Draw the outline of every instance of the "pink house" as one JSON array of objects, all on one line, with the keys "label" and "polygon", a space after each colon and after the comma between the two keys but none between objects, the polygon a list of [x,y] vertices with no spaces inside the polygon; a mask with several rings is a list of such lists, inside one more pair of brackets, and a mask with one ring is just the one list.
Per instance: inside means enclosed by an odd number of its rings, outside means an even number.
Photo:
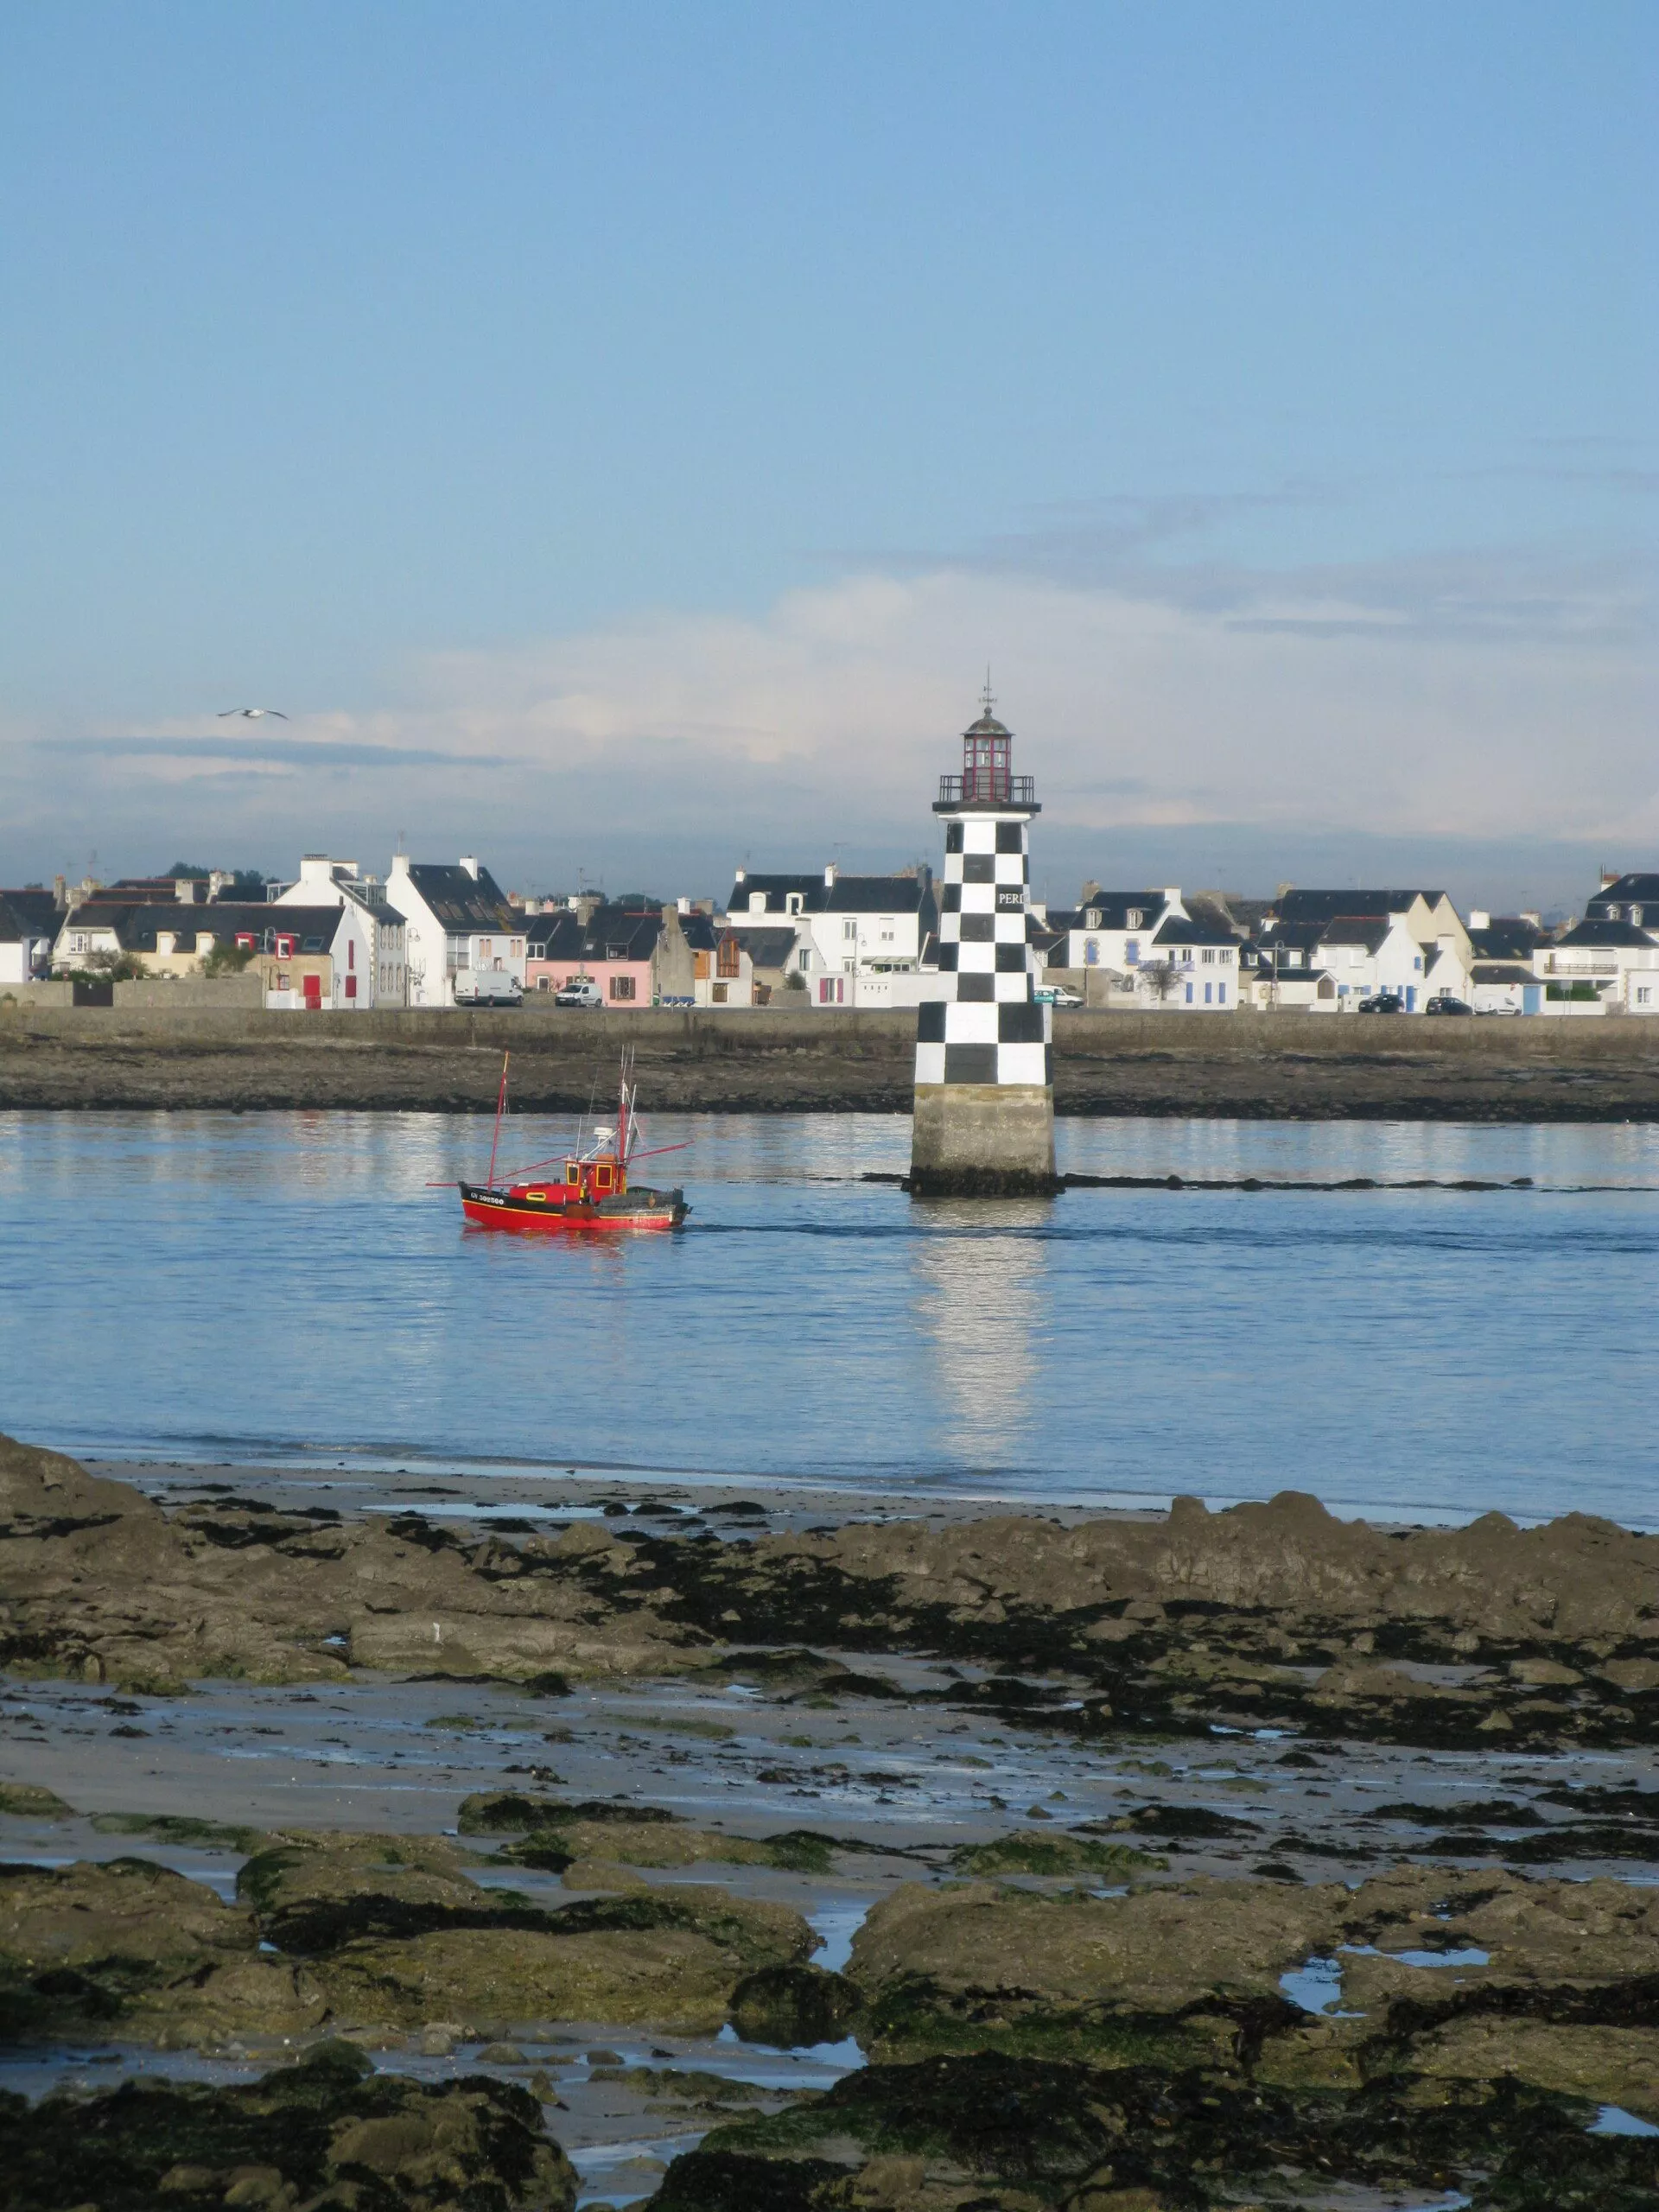
[{"label": "pink house", "polygon": [[551,992],[569,982],[586,977],[598,984],[607,1005],[652,1005],[656,991],[656,955],[664,921],[658,906],[639,908],[604,905],[593,907],[585,921],[575,909],[563,908],[525,917],[526,952],[525,993]]}]

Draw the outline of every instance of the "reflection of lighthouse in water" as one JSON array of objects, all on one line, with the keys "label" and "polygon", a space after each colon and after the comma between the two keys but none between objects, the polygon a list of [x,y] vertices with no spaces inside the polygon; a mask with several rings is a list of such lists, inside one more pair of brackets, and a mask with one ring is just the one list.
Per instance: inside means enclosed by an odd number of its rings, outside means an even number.
[{"label": "reflection of lighthouse in water", "polygon": [[966,1202],[943,1203],[930,1211],[929,1234],[923,1236],[916,1264],[922,1290],[917,1313],[931,1348],[944,1445],[959,1463],[988,1471],[1028,1460],[1037,1407],[1038,1333],[1042,1325],[1040,1230],[1048,1224],[1049,1206],[1027,1199],[996,1209],[993,1230],[982,1207]]},{"label": "reflection of lighthouse in water", "polygon": [[1053,1190],[1054,1160],[1050,1008],[1036,1001],[1029,940],[1027,825],[1039,810],[1033,779],[1012,774],[1011,733],[994,715],[988,681],[982,715],[963,734],[963,773],[942,776],[935,811],[945,823],[945,854],[940,898],[938,993],[918,1009],[911,1188],[927,1193],[998,1194]]}]

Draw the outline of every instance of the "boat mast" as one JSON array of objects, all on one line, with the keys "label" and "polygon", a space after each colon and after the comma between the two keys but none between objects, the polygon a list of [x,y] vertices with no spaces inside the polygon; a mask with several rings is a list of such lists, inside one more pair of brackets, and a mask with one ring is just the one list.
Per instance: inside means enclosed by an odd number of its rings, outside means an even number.
[{"label": "boat mast", "polygon": [[505,1052],[498,1097],[489,1171],[487,1180],[492,1187],[494,1184],[497,1156],[501,1121],[505,1111],[510,1053]]}]

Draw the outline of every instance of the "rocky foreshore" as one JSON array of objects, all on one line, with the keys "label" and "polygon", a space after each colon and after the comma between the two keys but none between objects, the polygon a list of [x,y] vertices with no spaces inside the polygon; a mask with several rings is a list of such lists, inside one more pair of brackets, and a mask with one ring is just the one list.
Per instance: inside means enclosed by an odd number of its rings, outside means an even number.
[{"label": "rocky foreshore", "polygon": [[1381,1529],[1334,1520],[1309,1498],[1163,1516],[804,1516],[780,1501],[571,1489],[561,1519],[487,1526],[451,1483],[442,1516],[409,1496],[367,1512],[273,1480],[274,1497],[187,1471],[141,1489],[20,1444],[0,1446],[0,2173],[16,2212],[138,2212],[138,2207],[545,2207],[647,2202],[659,2212],[1141,2212],[1278,2205],[1631,2212],[1659,2193],[1659,1540],[1574,1516],[1540,1529]]},{"label": "rocky foreshore", "polygon": [[[494,1108],[503,1051],[512,1051],[517,1109],[574,1115],[613,1086],[618,1049],[634,1051],[644,1095],[657,1111],[723,1113],[910,1113],[916,1020],[912,1011],[789,1008],[563,1012],[532,1004],[508,1014],[391,1010],[308,1015],[184,1004],[118,1008],[35,1007],[0,994],[0,1109],[271,1111],[315,1109],[484,1114]],[[1056,1109],[1065,1116],[1313,1120],[1357,1118],[1516,1123],[1651,1121],[1659,1116],[1659,1023],[1638,1020],[1433,1020],[1244,1011],[1217,1019],[1086,1010],[1066,1011],[1054,1024]]]}]

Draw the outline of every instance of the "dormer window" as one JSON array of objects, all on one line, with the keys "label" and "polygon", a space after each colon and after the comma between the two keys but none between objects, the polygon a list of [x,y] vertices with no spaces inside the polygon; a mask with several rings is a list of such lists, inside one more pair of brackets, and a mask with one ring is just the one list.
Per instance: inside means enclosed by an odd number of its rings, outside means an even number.
[{"label": "dormer window", "polygon": [[791,915],[799,915],[803,909],[803,895],[798,892],[786,894],[786,912]]},{"label": "dormer window", "polygon": [[[1090,930],[1098,930],[1102,925],[1102,911],[1096,907],[1090,907],[1085,913],[1085,926]],[[1128,918],[1130,926],[1139,926],[1139,914],[1131,914]]]},{"label": "dormer window", "polygon": [[751,891],[748,895],[748,911],[752,913],[760,913],[766,912],[766,899],[765,893],[759,891]]},{"label": "dormer window", "polygon": [[1144,917],[1142,909],[1132,908],[1126,912],[1126,926],[1132,929],[1140,929],[1143,925]]},{"label": "dormer window", "polygon": [[[1611,905],[1606,909],[1607,919],[1616,922],[1620,919],[1620,910],[1618,905]],[[1632,919],[1636,917],[1633,912]]]}]

